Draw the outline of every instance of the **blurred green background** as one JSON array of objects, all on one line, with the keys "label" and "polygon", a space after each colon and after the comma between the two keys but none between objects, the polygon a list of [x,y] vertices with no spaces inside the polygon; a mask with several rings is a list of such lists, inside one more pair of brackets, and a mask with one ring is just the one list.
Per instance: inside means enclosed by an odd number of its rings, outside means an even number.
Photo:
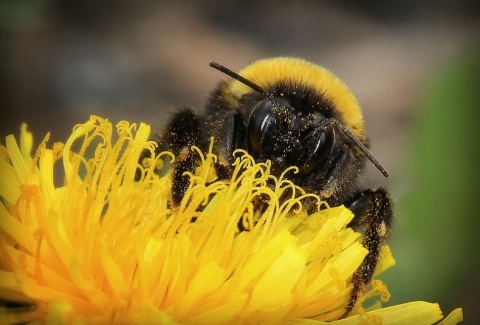
[{"label": "blurred green background", "polygon": [[445,314],[457,307],[464,307],[465,324],[480,324],[480,254],[477,248],[480,214],[476,209],[478,201],[480,101],[480,6],[477,0],[465,1],[446,0],[438,1],[313,1],[176,1],[90,0],[0,0],[0,136],[18,132],[21,122],[27,122],[39,141],[48,130],[53,132],[51,142],[64,140],[74,124],[82,123],[92,114],[107,117],[114,122],[124,119],[147,122],[159,128],[173,107],[187,105],[201,110],[208,94],[224,76],[207,65],[211,59],[237,70],[260,58],[282,55],[299,56],[329,68],[348,84],[362,106],[375,157],[389,170],[391,177],[385,179],[370,165],[362,182],[367,186],[387,186],[393,194],[396,208],[395,224],[390,240],[397,265],[382,276],[393,295],[388,305],[416,300],[438,301]]},{"label": "blurred green background", "polygon": [[479,134],[480,116],[477,111],[480,107],[480,58],[478,54],[466,50],[440,66],[429,78],[416,105],[415,119],[407,143],[405,165],[400,171],[406,178],[392,186],[397,205],[397,218],[392,240],[392,248],[399,264],[381,278],[388,284],[392,294],[391,304],[420,297],[426,300],[439,302],[443,306],[463,306],[467,324],[476,324],[480,321],[478,295],[480,291],[479,271],[480,267],[479,253],[477,249],[478,237],[475,233],[480,227],[477,208],[479,196],[478,183],[480,172],[478,161],[480,154]]}]

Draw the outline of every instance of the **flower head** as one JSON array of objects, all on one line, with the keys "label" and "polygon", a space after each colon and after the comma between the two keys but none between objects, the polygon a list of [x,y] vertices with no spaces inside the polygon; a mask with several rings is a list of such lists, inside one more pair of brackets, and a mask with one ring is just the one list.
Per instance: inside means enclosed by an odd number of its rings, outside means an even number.
[{"label": "flower head", "polygon": [[[385,301],[389,295],[385,285],[374,279],[370,290],[364,294],[351,317],[336,321],[343,314],[351,289],[350,279],[367,253],[359,240],[361,235],[347,226],[354,215],[344,207],[325,208],[309,215],[302,207],[303,199],[312,196],[285,179],[272,177],[268,163],[255,163],[246,152],[236,159],[232,179],[214,181],[213,154],[199,155],[201,162],[179,207],[171,210],[168,205],[171,183],[169,176],[160,177],[154,173],[155,164],[172,155],[164,152],[150,164],[140,166],[137,161],[142,151],[149,150],[153,155],[155,143],[147,141],[150,131],[149,126],[120,122],[117,126],[118,139],[114,142],[111,122],[94,116],[87,123],[76,126],[66,144],[54,144],[52,149],[47,148],[48,135],[31,157],[33,137],[22,125],[19,145],[13,136],[6,137],[6,145],[0,147],[0,300],[5,302],[0,314],[1,323],[27,322],[38,320],[49,323],[157,323],[161,324],[302,323],[337,322],[341,324],[360,323],[400,323],[410,319],[417,323],[430,324],[443,318],[438,304],[416,302],[385,308],[375,306],[365,310],[361,305],[368,297],[379,296]],[[379,273],[394,264],[389,248],[384,245]],[[462,314],[459,308],[443,321],[453,325],[461,320]],[[63,175],[59,179],[54,171],[57,164],[62,164]],[[262,210],[255,207],[259,199],[266,203]],[[135,176],[140,167],[143,178],[136,182]],[[248,231],[238,231],[240,221]]]}]

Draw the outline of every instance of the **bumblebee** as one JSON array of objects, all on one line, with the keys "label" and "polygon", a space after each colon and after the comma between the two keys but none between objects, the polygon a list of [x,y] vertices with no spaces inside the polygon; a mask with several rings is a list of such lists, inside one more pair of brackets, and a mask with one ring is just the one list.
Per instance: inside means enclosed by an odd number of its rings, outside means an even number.
[{"label": "bumblebee", "polygon": [[392,203],[388,192],[384,188],[370,189],[360,189],[357,182],[368,159],[386,176],[389,172],[368,152],[369,142],[366,134],[361,110],[355,97],[343,82],[326,69],[301,59],[282,57],[256,61],[238,73],[214,62],[209,64],[232,78],[220,82],[209,98],[204,115],[198,115],[190,108],[179,109],[173,116],[159,138],[157,153],[167,150],[175,153],[176,161],[173,167],[171,205],[175,206],[180,203],[189,184],[189,178],[183,174],[187,171],[194,172],[196,164],[196,153],[190,148],[195,145],[207,153],[210,143],[210,138],[214,137],[213,151],[218,159],[215,165],[217,175],[223,180],[231,177],[235,149],[244,149],[258,162],[271,161],[271,173],[278,176],[288,167],[298,166],[298,173],[288,173],[289,179],[307,191],[316,194],[331,206],[344,205],[354,213],[354,218],[349,226],[363,231],[363,244],[369,251],[361,265],[354,274],[352,280],[353,288],[343,316],[347,317],[354,307],[360,293],[370,283],[378,262],[381,243],[388,234],[392,220]]}]

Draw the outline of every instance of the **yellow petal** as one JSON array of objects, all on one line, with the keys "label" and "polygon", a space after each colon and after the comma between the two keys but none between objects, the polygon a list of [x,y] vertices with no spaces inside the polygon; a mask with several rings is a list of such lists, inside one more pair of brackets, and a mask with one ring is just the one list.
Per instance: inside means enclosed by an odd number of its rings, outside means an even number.
[{"label": "yellow petal", "polygon": [[0,159],[0,195],[10,206],[14,204],[18,199],[20,195],[20,187],[21,183],[15,171],[15,168],[4,161]]},{"label": "yellow petal", "polygon": [[31,153],[33,146],[33,135],[32,133],[28,131],[26,123],[22,123],[20,130],[20,150],[24,160],[30,163],[31,161],[30,153]]},{"label": "yellow petal", "polygon": [[305,259],[296,251],[291,248],[285,250],[276,260],[272,262],[270,266],[264,271],[254,288],[250,300],[250,308],[269,309],[284,304],[289,303],[289,300],[293,298],[291,294],[294,287],[300,276],[303,272],[305,265]]},{"label": "yellow petal", "polygon": [[200,268],[191,281],[182,300],[180,315],[186,315],[193,308],[198,310],[202,308],[200,304],[203,297],[206,301],[206,297],[218,290],[225,281],[226,277],[225,270],[214,263],[208,263]]},{"label": "yellow petal", "polygon": [[454,310],[445,318],[437,325],[452,325],[457,324],[463,321],[463,312],[462,308],[458,308]]},{"label": "yellow petal", "polygon": [[376,323],[386,325],[416,324],[421,325],[433,324],[443,318],[442,313],[438,304],[420,301],[416,301],[375,310],[367,313],[362,313],[340,320],[332,322],[331,324],[345,325],[346,324],[357,324],[361,322],[368,323]]},{"label": "yellow petal", "polygon": [[8,151],[11,162],[15,172],[16,176],[21,183],[25,182],[26,175],[28,171],[28,165],[24,160],[21,152],[13,135],[10,135],[5,138],[6,143],[6,147]]},{"label": "yellow petal", "polygon": [[375,271],[374,276],[376,276],[379,274],[383,273],[383,272],[396,264],[396,262],[391,251],[390,247],[387,245],[383,245],[381,248],[380,253],[380,257],[378,265]]}]

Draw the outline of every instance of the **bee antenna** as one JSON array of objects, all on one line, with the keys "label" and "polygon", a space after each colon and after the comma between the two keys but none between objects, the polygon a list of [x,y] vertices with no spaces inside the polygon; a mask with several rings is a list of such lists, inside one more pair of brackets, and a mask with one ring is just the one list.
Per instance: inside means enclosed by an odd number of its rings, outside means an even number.
[{"label": "bee antenna", "polygon": [[372,163],[382,174],[384,177],[388,177],[389,175],[388,171],[381,164],[370,152],[366,146],[341,123],[337,119],[333,118],[330,118],[323,121],[319,126],[320,128],[324,128],[330,125],[334,125],[357,146],[360,150]]},{"label": "bee antenna", "polygon": [[214,68],[237,80],[251,88],[257,92],[262,94],[269,98],[269,99],[274,105],[274,106],[278,107],[278,105],[275,100],[273,94],[272,94],[267,91],[263,89],[255,83],[245,78],[237,73],[226,67],[220,64],[213,61],[211,61],[209,65]]}]

